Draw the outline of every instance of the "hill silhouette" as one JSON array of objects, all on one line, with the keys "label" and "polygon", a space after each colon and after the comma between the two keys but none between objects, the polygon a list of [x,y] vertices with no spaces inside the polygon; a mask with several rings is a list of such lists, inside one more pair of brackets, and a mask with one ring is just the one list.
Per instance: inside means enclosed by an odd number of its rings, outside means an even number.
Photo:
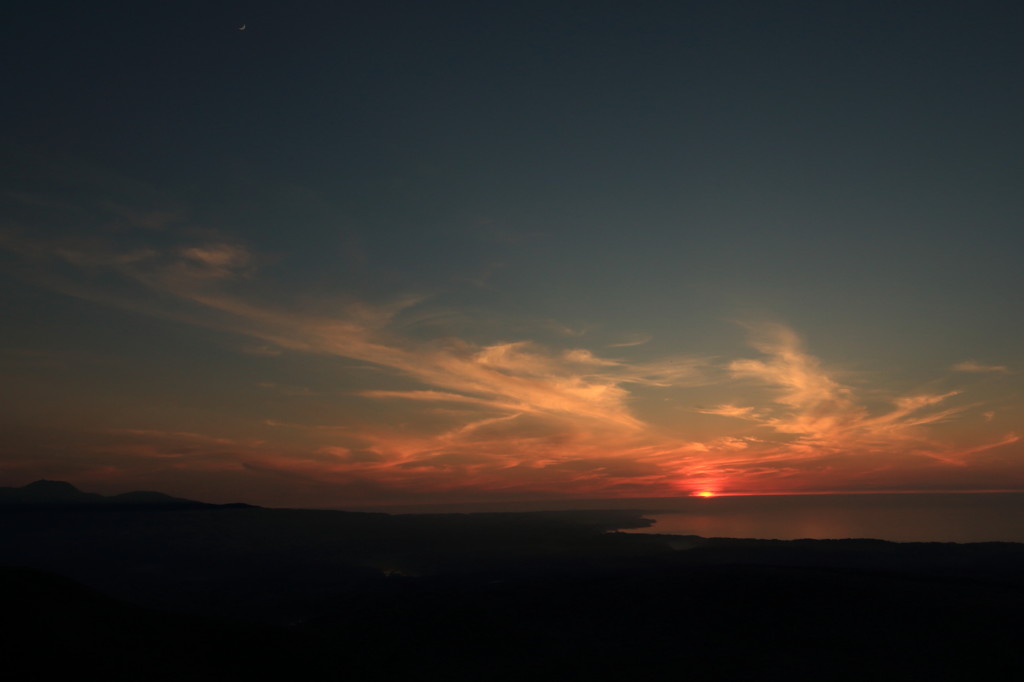
[{"label": "hill silhouette", "polygon": [[[4,642],[6,659],[31,665],[32,655],[97,663],[107,679],[139,679],[141,669],[161,669],[165,676],[142,675],[150,679],[273,679],[388,680],[424,677],[457,680],[659,679],[667,675],[712,679],[975,679],[980,660],[1002,680],[1024,673],[1019,615],[1024,605],[1024,544],[893,543],[874,540],[780,541],[627,534],[614,530],[648,525],[639,511],[602,511],[408,515],[208,505],[149,505],[131,504],[6,505],[0,517],[0,592],[7,624],[21,634]],[[42,488],[76,500],[67,487],[47,482]]]},{"label": "hill silhouette", "polygon": [[57,508],[96,507],[114,506],[123,507],[133,506],[146,507],[211,507],[215,505],[173,497],[159,492],[139,491],[110,496],[82,492],[68,482],[41,479],[20,488],[10,487],[0,487],[0,507]]}]

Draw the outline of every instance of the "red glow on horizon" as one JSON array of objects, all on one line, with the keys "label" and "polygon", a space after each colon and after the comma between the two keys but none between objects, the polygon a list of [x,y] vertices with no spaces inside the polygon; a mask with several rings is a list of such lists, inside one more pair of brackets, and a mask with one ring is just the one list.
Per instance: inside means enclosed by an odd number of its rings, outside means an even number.
[{"label": "red glow on horizon", "polygon": [[710,498],[715,496],[715,493],[711,491],[700,491],[693,493],[693,496],[704,498]]}]

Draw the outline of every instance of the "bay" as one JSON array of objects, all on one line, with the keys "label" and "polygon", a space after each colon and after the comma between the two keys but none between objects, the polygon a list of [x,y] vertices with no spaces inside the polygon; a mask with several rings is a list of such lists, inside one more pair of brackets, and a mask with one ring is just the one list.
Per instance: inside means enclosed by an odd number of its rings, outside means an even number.
[{"label": "bay", "polygon": [[641,500],[646,516],[656,522],[650,527],[626,532],[788,540],[813,539],[869,538],[901,542],[1024,542],[1024,493],[920,493],[914,494],[727,496],[708,498]]}]

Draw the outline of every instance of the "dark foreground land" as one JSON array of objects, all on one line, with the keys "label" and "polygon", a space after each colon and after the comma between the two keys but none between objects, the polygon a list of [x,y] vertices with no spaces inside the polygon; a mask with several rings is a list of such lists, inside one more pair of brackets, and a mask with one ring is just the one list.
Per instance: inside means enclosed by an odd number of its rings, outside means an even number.
[{"label": "dark foreground land", "polygon": [[639,512],[549,512],[502,514],[397,515],[205,505],[154,495],[83,499],[71,488],[49,483],[25,494],[0,488],[0,623],[6,633],[0,646],[0,677],[12,680],[62,680],[71,675],[108,680],[827,680],[1020,679],[1024,666],[1024,544],[898,544],[872,540],[768,541],[628,534],[609,531],[647,525]]}]

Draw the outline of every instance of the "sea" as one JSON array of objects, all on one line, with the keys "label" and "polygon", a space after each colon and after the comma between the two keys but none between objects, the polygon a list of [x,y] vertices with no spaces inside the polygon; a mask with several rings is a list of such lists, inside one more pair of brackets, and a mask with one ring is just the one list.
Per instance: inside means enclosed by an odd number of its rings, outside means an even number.
[{"label": "sea", "polygon": [[823,539],[868,538],[902,542],[1024,542],[1024,493],[969,493],[947,494],[896,494],[732,496],[678,500],[659,508],[649,509],[644,515],[655,522],[652,526],[628,532],[696,535],[704,537],[779,539]]},{"label": "sea", "polygon": [[654,523],[647,528],[625,529],[621,532],[788,540],[866,538],[903,542],[1024,542],[1024,493],[872,493],[866,494],[770,495],[582,500],[418,506],[388,509],[392,513],[428,513],[526,511],[554,511],[576,509],[627,509],[639,511]]}]

